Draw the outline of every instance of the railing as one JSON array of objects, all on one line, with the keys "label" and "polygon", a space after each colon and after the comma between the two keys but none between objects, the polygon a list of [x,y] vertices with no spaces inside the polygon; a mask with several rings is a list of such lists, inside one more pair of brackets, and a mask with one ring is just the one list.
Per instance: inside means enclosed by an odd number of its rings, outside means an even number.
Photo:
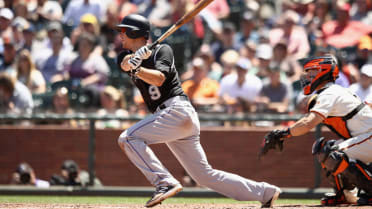
[{"label": "railing", "polygon": [[[101,120],[113,120],[132,121],[136,121],[143,120],[144,116],[135,115],[119,117],[113,115],[99,116],[95,114],[76,113],[72,114],[55,114],[36,113],[32,114],[25,114],[21,115],[9,114],[0,114],[0,121],[9,121],[32,120],[55,120],[59,121],[64,120],[89,120],[89,142],[88,163],[89,181],[89,185],[94,185],[95,171],[95,122]],[[201,113],[198,120],[203,121],[224,122],[228,121],[232,122],[243,121],[253,122],[254,121],[295,121],[301,118],[303,116],[300,114],[289,115],[285,114],[244,114],[240,115],[228,114],[211,114]],[[315,161],[315,188],[320,184],[320,168],[318,165],[317,161]],[[316,128],[315,137],[313,138],[319,138],[321,134],[320,125]]]}]

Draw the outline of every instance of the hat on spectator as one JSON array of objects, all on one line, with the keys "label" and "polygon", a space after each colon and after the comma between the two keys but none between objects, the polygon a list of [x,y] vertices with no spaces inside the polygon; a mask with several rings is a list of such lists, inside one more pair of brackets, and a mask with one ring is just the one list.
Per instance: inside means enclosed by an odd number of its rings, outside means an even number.
[{"label": "hat on spectator", "polygon": [[236,50],[230,49],[228,50],[226,50],[221,56],[221,60],[223,64],[228,64],[235,65],[239,58],[239,54]]},{"label": "hat on spectator", "polygon": [[291,10],[287,10],[283,15],[283,19],[284,21],[282,22],[286,21],[290,21],[295,24],[299,22],[300,18],[300,16],[295,11]]},{"label": "hat on spectator", "polygon": [[302,4],[308,4],[314,2],[314,0],[291,0],[295,3]]},{"label": "hat on spectator", "polygon": [[15,28],[19,31],[21,31],[29,24],[28,21],[24,18],[20,16],[16,16],[18,17],[15,17],[11,24],[11,26]]},{"label": "hat on spectator", "polygon": [[272,58],[272,53],[273,55],[272,48],[269,44],[261,44],[259,45],[258,46],[256,50],[256,54],[257,58],[264,59],[264,60],[268,60]]},{"label": "hat on spectator", "polygon": [[199,67],[199,68],[204,66],[205,64],[203,59],[199,57],[197,57],[193,59],[192,62],[192,66],[195,67]]},{"label": "hat on spectator", "polygon": [[236,66],[239,68],[245,70],[249,70],[251,67],[252,66],[250,60],[246,58],[241,58],[237,61]]},{"label": "hat on spectator", "polygon": [[8,8],[2,8],[0,11],[0,17],[2,17],[8,20],[12,20],[14,16],[13,12]]},{"label": "hat on spectator", "polygon": [[61,23],[57,21],[53,21],[49,23],[46,28],[47,28],[47,31],[51,31],[54,30],[59,31],[63,31]]},{"label": "hat on spectator", "polygon": [[350,4],[345,2],[339,1],[337,3],[337,9],[340,11],[349,12],[351,8]]},{"label": "hat on spectator", "polygon": [[364,35],[366,36],[361,37],[358,45],[358,49],[363,50],[363,49],[372,50],[372,40],[370,36],[368,35]]},{"label": "hat on spectator", "polygon": [[120,91],[119,90],[112,86],[107,86],[103,89],[103,93],[111,97],[114,101],[118,101],[121,97]]},{"label": "hat on spectator", "polygon": [[84,15],[83,15],[80,20],[81,23],[88,23],[94,25],[96,25],[98,23],[97,18],[92,14],[88,13]]},{"label": "hat on spectator", "polygon": [[362,66],[361,70],[361,74],[363,74],[369,77],[372,77],[372,64],[366,64]]},{"label": "hat on spectator", "polygon": [[255,19],[255,17],[254,13],[250,11],[247,11],[243,13],[243,20],[247,21],[251,21]]}]

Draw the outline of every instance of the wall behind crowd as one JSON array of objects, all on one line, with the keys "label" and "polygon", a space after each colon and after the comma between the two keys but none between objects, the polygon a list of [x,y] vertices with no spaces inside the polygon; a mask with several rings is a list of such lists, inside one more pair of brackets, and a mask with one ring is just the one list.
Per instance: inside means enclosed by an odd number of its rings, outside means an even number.
[{"label": "wall behind crowd", "polygon": [[[215,0],[192,20],[165,40],[174,50],[176,66],[183,82],[183,88],[198,111],[214,114],[223,113],[294,113],[303,112],[306,97],[302,95],[299,80],[302,69],[298,62],[301,58],[329,53],[338,57],[341,73],[336,83],[349,88],[367,102],[372,102],[372,65],[367,65],[371,62],[372,41],[371,37],[372,27],[372,0],[289,0],[275,1],[239,0],[233,1]],[[151,41],[156,39],[197,3],[197,0],[166,1],[137,0],[125,1],[111,0],[107,1],[91,0],[20,0],[14,1],[2,0],[0,6],[0,113],[47,112],[60,114],[78,112],[98,112],[103,115],[108,114],[146,114],[147,110],[139,93],[133,87],[128,76],[120,70],[116,63],[116,55],[122,50],[119,36],[115,26],[128,14],[137,13],[147,17],[151,23]],[[127,125],[112,121],[101,125],[101,127],[121,127]],[[67,121],[66,125],[81,126],[79,121]]]}]

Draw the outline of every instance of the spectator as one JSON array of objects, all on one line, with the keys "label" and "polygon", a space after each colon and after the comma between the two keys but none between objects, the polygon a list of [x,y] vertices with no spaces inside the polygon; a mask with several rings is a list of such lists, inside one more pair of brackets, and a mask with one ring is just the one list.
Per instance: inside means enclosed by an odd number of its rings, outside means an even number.
[{"label": "spectator", "polygon": [[[100,116],[112,115],[121,117],[128,116],[128,112],[126,110],[125,111],[126,107],[125,101],[122,94],[119,90],[112,86],[105,86],[105,87],[101,93],[100,96],[101,109],[98,110],[97,114]],[[127,128],[129,127],[129,125],[120,121],[121,120],[106,120],[104,121],[97,121],[96,124],[97,128]],[[127,125],[127,127],[122,126]]]},{"label": "spectator", "polygon": [[218,82],[207,77],[208,71],[207,65],[201,57],[197,57],[192,60],[193,77],[189,80],[185,81],[182,85],[182,88],[186,94],[189,98],[191,102],[196,109],[207,108],[207,107],[217,103],[218,95],[218,90],[219,86]]},{"label": "spectator", "polygon": [[66,52],[66,53],[70,53],[73,49],[73,47],[71,43],[71,40],[66,36],[65,36],[61,23],[56,21],[53,21],[49,22],[46,29],[47,29],[47,38],[45,39],[44,40],[42,44],[42,48],[46,48],[52,50],[52,40],[51,42],[52,36],[56,35],[56,34],[61,36],[64,37],[63,40],[62,50]]},{"label": "spectator", "polygon": [[271,64],[268,72],[269,83],[264,85],[261,90],[258,97],[256,98],[257,106],[257,112],[283,113],[288,112],[289,108],[290,100],[291,96],[289,86],[280,81],[280,70],[281,72],[280,66],[275,64]]},{"label": "spectator", "polygon": [[106,62],[102,56],[97,54],[92,53],[94,48],[95,38],[92,34],[86,33],[82,33],[78,41],[78,57],[72,61],[72,63],[67,67],[69,76],[71,80],[90,92],[92,98],[94,103],[98,97],[99,93],[103,88],[105,83],[106,83],[109,71],[109,68]]},{"label": "spectator", "polygon": [[18,165],[15,172],[12,174],[11,183],[11,184],[22,185],[31,185],[40,188],[48,188],[50,185],[48,181],[42,180],[38,178],[37,178],[36,174],[34,170],[28,163],[24,162]]},{"label": "spectator", "polygon": [[4,74],[0,74],[0,112],[5,113],[31,113],[33,106],[33,101],[31,93],[27,87],[23,84],[17,80],[15,78],[3,73]]},{"label": "spectator", "polygon": [[256,55],[256,56],[258,59],[258,66],[253,70],[248,73],[253,74],[254,74],[260,78],[260,79],[264,79],[268,75],[269,67],[273,54],[273,52],[272,48],[269,44],[265,43],[264,43],[257,46]]},{"label": "spectator", "polygon": [[197,51],[197,56],[198,56],[203,59],[203,60],[205,64],[208,69],[208,77],[214,80],[218,81],[223,71],[222,66],[217,62],[216,61],[211,48],[210,45],[206,44],[202,44],[198,52]]},{"label": "spectator", "polygon": [[273,56],[271,62],[275,65],[279,66],[281,70],[281,79],[283,80],[287,80],[283,78],[289,78],[290,82],[294,82],[300,79],[300,76],[302,72],[301,68],[298,63],[294,58],[293,56],[288,56],[287,45],[283,42],[278,42],[273,48]]},{"label": "spectator", "polygon": [[33,7],[34,8],[30,7],[31,9],[28,16],[29,16],[30,21],[35,25],[36,31],[42,31],[47,25],[50,21],[61,21],[63,14],[62,8],[58,2],[53,0],[37,0],[37,4]]},{"label": "spectator", "polygon": [[3,37],[11,38],[13,36],[12,34],[11,23],[14,17],[14,15],[12,11],[8,8],[0,8],[0,36]]},{"label": "spectator", "polygon": [[351,20],[349,15],[350,7],[349,3],[343,3],[338,0],[337,7],[337,11],[336,20],[327,21],[322,27],[325,42],[330,45],[334,47],[339,48],[352,47],[358,44],[361,37],[372,32],[372,26],[363,24],[362,22],[358,21]]},{"label": "spectator", "polygon": [[74,28],[78,26],[80,22],[82,16],[83,16],[88,13],[92,14],[99,20],[103,20],[106,9],[103,3],[102,3],[98,0],[73,0],[75,1],[70,1],[64,13],[64,15],[62,19],[62,22],[67,25],[71,26]]},{"label": "spectator", "polygon": [[72,45],[76,45],[78,39],[82,33],[87,33],[91,34],[97,38],[100,32],[99,29],[99,24],[97,18],[92,14],[88,14],[90,13],[86,14],[81,17],[79,25],[73,31],[70,38]]},{"label": "spectator", "polygon": [[218,71],[214,72],[215,76],[213,77],[218,79],[216,80],[220,80],[224,77],[232,73],[233,69],[234,69],[236,64],[239,59],[239,53],[236,51],[232,49],[228,50],[226,50],[221,56],[221,58],[222,72],[218,73]]},{"label": "spectator", "polygon": [[244,46],[240,48],[240,52],[241,56],[247,58],[251,61],[253,67],[254,66],[258,66],[259,61],[257,57],[256,58],[256,54],[257,44],[255,42],[248,40],[244,43]]},{"label": "spectator", "polygon": [[309,53],[310,47],[306,32],[303,27],[295,25],[299,22],[299,16],[295,11],[289,10],[283,14],[279,23],[279,27],[272,29],[269,33],[270,43],[273,47],[276,44],[281,41],[285,41],[288,50],[288,54],[292,56],[294,59],[298,59],[303,58]]},{"label": "spectator", "polygon": [[31,93],[36,94],[44,93],[46,90],[46,84],[43,76],[39,70],[35,68],[35,66],[31,58],[30,52],[26,49],[24,49],[19,53],[16,68],[17,66],[17,79],[27,86]]},{"label": "spectator", "polygon": [[251,64],[249,60],[242,57],[236,64],[236,73],[232,73],[226,76],[222,79],[220,83],[220,87],[219,96],[222,103],[228,105],[228,112],[247,112],[251,111],[251,107],[254,101],[258,95],[262,88],[262,81],[257,77],[246,72],[251,68]]},{"label": "spectator", "polygon": [[240,22],[240,28],[239,32],[236,33],[236,38],[235,36],[236,41],[235,45],[238,47],[243,46],[248,41],[250,41],[254,43],[258,43],[259,41],[259,35],[256,29],[256,18],[253,12],[248,11],[244,13],[242,18]]},{"label": "spectator", "polygon": [[15,43],[8,37],[3,37],[4,45],[4,51],[0,60],[0,73],[5,73],[13,77],[16,77],[16,69],[15,62],[16,54]]},{"label": "spectator", "polygon": [[361,71],[360,80],[356,83],[352,84],[349,88],[352,92],[358,96],[362,101],[366,101],[366,99],[372,95],[372,64],[366,64],[362,66]]},{"label": "spectator", "polygon": [[[82,186],[84,187],[88,185],[89,181],[89,174],[85,170],[81,170],[76,162],[72,160],[65,160],[62,165],[61,168],[61,173],[59,174],[53,174],[50,180],[50,185],[76,186]],[[94,178],[94,186],[102,186],[101,182],[98,178]]]},{"label": "spectator", "polygon": [[20,48],[21,49],[25,49],[29,50],[33,55],[34,53],[32,52],[36,49],[34,49],[34,44],[35,32],[35,28],[32,24],[28,22],[25,26],[22,31],[23,43],[22,47],[21,45]]},{"label": "spectator", "polygon": [[211,46],[213,53],[217,62],[221,62],[221,60],[220,59],[222,54],[227,50],[231,49],[236,50],[235,46],[234,45],[234,37],[236,33],[236,29],[234,25],[232,23],[228,22],[223,25],[222,33],[221,34],[217,36],[217,40],[212,43]]},{"label": "spectator", "polygon": [[65,79],[67,66],[71,63],[73,57],[70,51],[63,48],[63,35],[59,33],[53,33],[50,38],[51,46],[53,51],[46,50],[44,56],[40,57],[37,61],[38,67],[43,75],[43,76],[47,83],[51,84]]},{"label": "spectator", "polygon": [[356,51],[356,57],[353,63],[356,67],[357,69],[361,69],[362,66],[367,63],[372,61],[371,58],[372,60],[371,54],[372,56],[372,38],[368,35],[364,35],[366,36],[361,37],[357,48]]},{"label": "spectator", "polygon": [[350,16],[352,20],[359,21],[367,25],[372,25],[372,22],[371,1],[367,0],[354,0],[352,6],[350,10]]}]

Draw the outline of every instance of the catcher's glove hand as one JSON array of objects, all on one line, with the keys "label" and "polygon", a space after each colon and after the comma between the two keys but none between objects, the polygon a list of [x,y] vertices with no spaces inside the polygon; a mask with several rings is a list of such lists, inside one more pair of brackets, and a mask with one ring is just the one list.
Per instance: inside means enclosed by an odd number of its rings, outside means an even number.
[{"label": "catcher's glove hand", "polygon": [[289,128],[286,130],[274,130],[265,135],[264,139],[263,140],[259,154],[259,158],[260,158],[265,155],[266,155],[269,150],[272,149],[280,151],[284,150],[283,149],[283,139],[285,138],[289,138],[291,135],[289,129]]}]

